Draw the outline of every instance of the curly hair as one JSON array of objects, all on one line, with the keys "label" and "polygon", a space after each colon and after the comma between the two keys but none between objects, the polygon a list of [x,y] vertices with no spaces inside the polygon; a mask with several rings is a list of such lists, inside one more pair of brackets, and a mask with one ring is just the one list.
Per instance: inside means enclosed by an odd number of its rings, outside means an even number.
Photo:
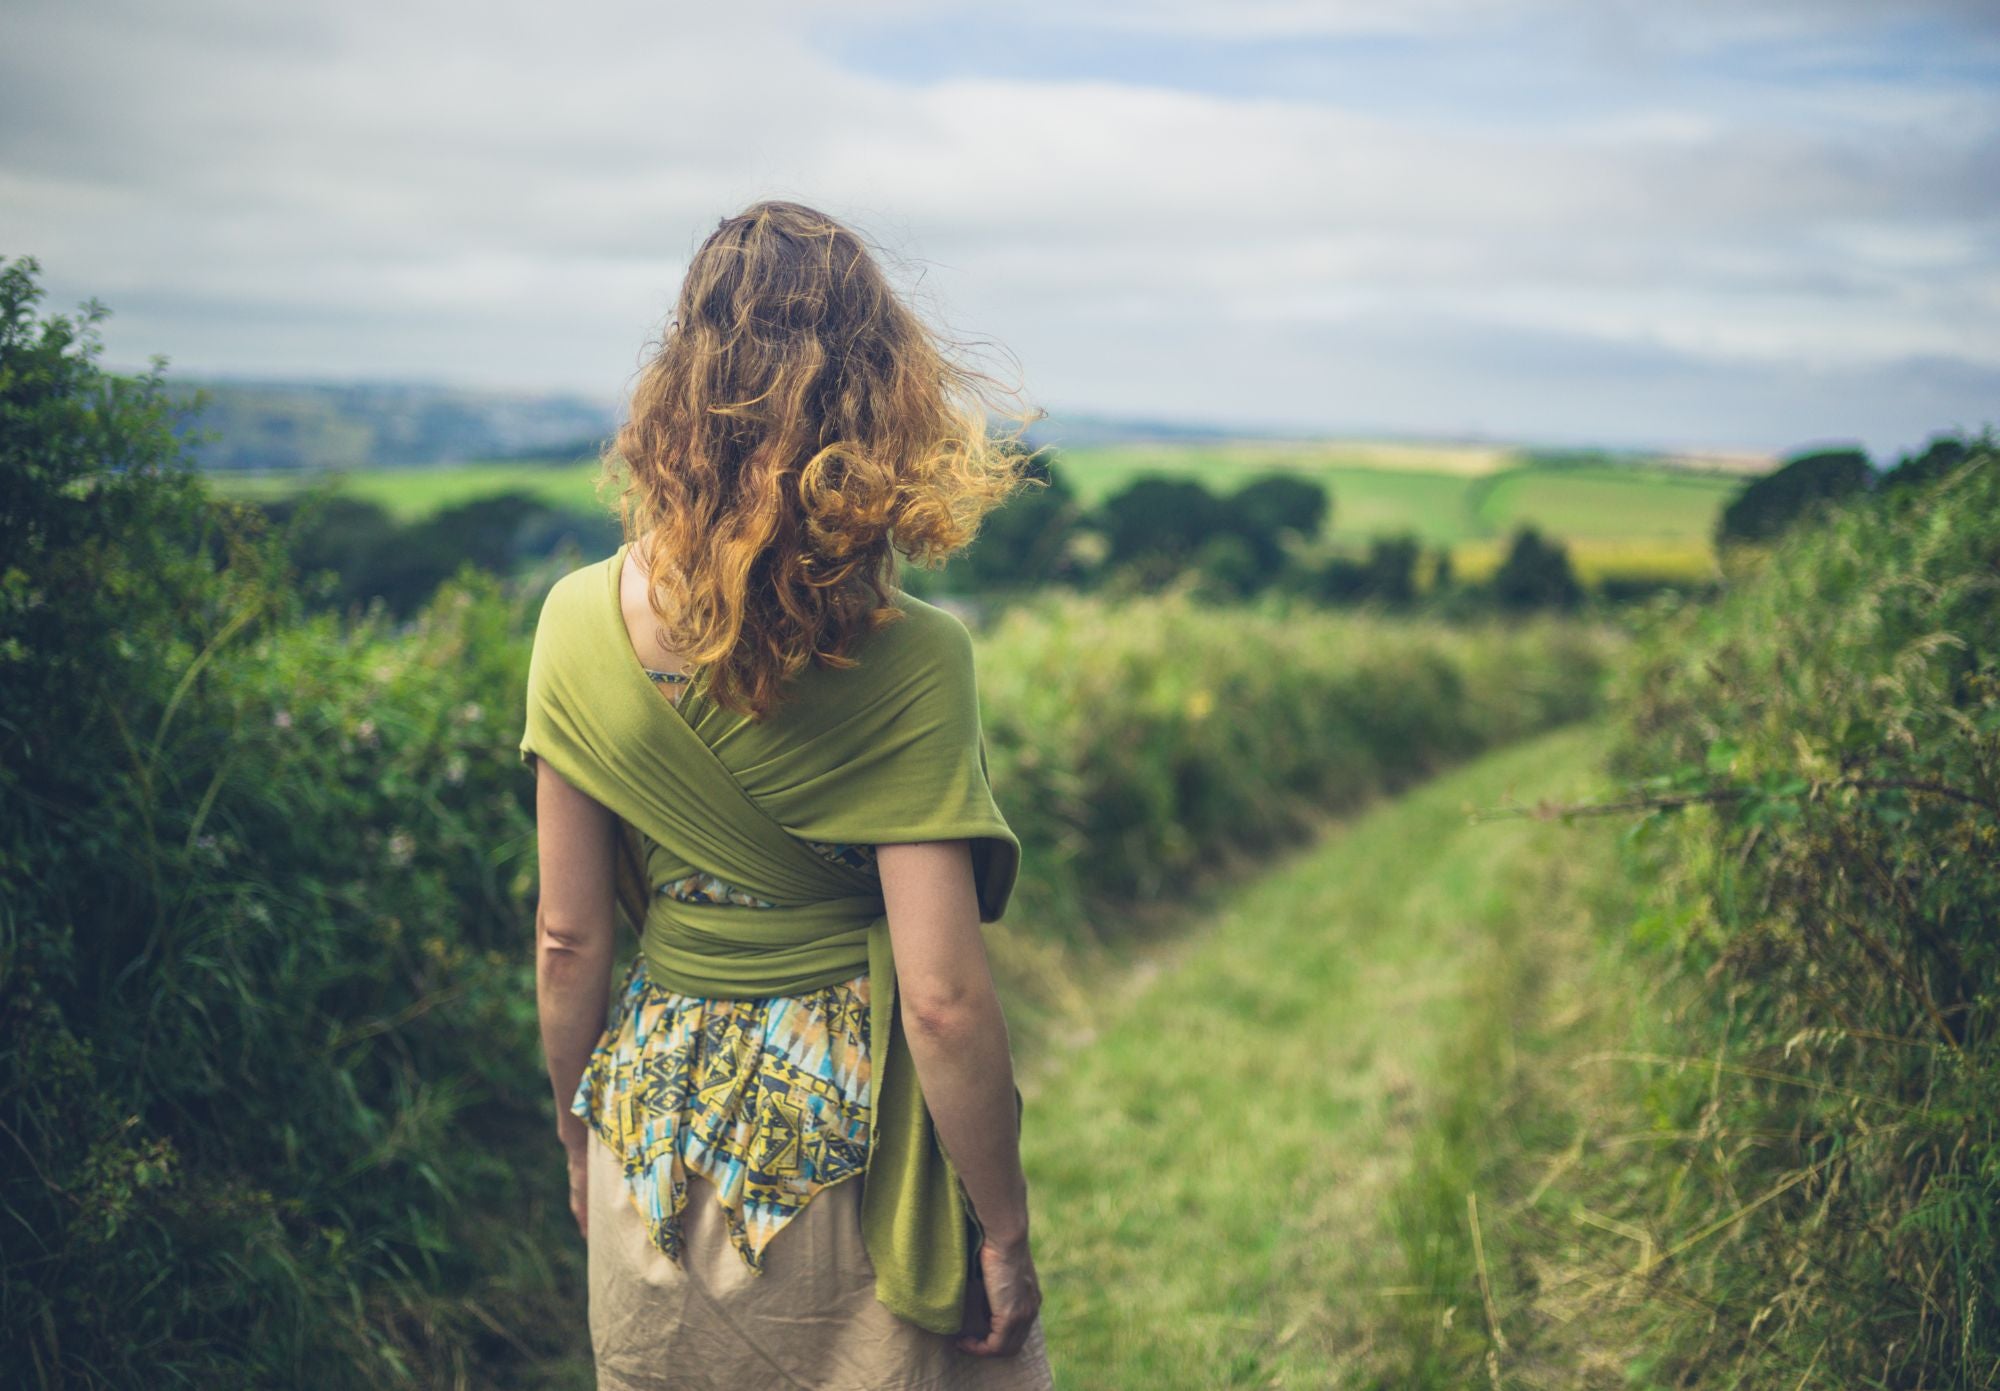
[{"label": "curly hair", "polygon": [[797,203],[764,200],[721,222],[692,258],[661,344],[641,372],[627,419],[603,453],[605,479],[619,488],[618,508],[628,544],[645,538],[651,604],[665,645],[685,656],[713,703],[760,720],[782,701],[785,684],[809,664],[851,668],[854,641],[905,616],[893,603],[897,552],[931,569],[976,538],[983,517],[1033,478],[1019,436],[1040,412],[998,411],[1018,423],[1008,432],[988,425],[997,403],[1019,398],[966,361],[959,345],[932,329],[895,293],[863,238],[833,218]]}]

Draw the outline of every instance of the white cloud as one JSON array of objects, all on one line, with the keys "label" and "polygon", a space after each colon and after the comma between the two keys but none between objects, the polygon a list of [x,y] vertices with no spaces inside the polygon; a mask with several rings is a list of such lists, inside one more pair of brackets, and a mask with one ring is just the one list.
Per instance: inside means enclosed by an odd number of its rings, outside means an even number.
[{"label": "white cloud", "polygon": [[[1607,361],[1706,380],[1686,362],[1789,382],[1760,421],[1754,391],[1711,420],[1635,387],[1623,437],[1772,445],[1808,428],[1813,386],[1925,357],[1962,362],[1972,390],[2000,365],[2000,116],[1990,95],[1884,73],[1771,95],[1739,83],[1722,103],[1691,102],[1681,80],[1642,81],[1602,116],[1508,124],[1486,106],[1440,90],[1422,119],[1362,102],[1202,91],[1162,79],[956,75],[909,81],[844,67],[803,23],[824,7],[505,6],[481,9],[373,2],[332,7],[22,7],[0,73],[0,251],[37,253],[58,296],[100,295],[117,311],[108,338],[126,361],[167,351],[180,369],[419,375],[616,393],[669,305],[686,257],[720,216],[759,196],[797,196],[852,220],[902,254],[952,322],[1015,347],[1039,398],[1060,405],[1424,430],[1440,400],[1480,401],[1505,380],[1507,421],[1553,437],[1585,417],[1565,369],[1485,364],[1478,352],[1507,340],[1608,345]],[[1094,6],[1068,21],[1187,35],[1229,18],[1218,40],[1400,28],[1409,36],[1567,15],[1657,49],[1656,22],[1580,4],[1443,1],[1406,5]],[[1766,5],[1743,20],[1702,4],[1678,33],[1688,46],[1816,33],[1845,41],[1863,12]],[[1853,428],[1890,444],[1903,416],[1885,405]],[[1399,317],[1428,326],[1437,354],[1382,329]],[[1362,397],[1307,388],[1342,372],[1373,383]],[[1532,36],[1494,61],[1533,61]],[[1855,409],[1829,393],[1827,415]]]}]

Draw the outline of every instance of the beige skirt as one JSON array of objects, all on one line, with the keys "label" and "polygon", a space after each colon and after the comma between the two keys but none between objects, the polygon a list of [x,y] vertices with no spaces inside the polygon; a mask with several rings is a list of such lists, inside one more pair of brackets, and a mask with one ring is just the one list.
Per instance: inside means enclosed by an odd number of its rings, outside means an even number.
[{"label": "beige skirt", "polygon": [[728,1239],[723,1213],[707,1178],[691,1173],[683,1218],[685,1270],[652,1244],[643,1218],[626,1191],[617,1155],[592,1134],[588,1178],[588,1313],[600,1391],[754,1391],[758,1388],[813,1388],[817,1391],[1052,1391],[1053,1383],[1040,1319],[1015,1358],[979,1358],[958,1351],[951,1337],[930,1332],[893,1315],[874,1296],[874,1272],[863,1243],[859,1214],[862,1178],[843,1182],[818,1193],[767,1247],[762,1275],[751,1272]]}]

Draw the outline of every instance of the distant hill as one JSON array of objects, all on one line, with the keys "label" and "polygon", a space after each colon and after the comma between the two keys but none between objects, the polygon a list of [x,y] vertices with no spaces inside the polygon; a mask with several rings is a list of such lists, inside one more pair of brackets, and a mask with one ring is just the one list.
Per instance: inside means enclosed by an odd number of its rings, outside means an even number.
[{"label": "distant hill", "polygon": [[[1387,468],[1438,467],[1447,472],[1487,472],[1532,458],[1545,466],[1566,460],[1578,466],[1633,466],[1701,474],[1757,476],[1777,466],[1777,457],[1765,452],[1661,447],[1588,448],[1541,446],[1527,440],[1499,440],[1490,438],[1356,435],[1332,431],[1315,433],[1196,422],[1174,422],[1078,412],[1055,411],[1026,431],[1026,442],[1033,447],[1091,451],[1152,445],[1241,447],[1238,452],[1291,456],[1316,455],[1334,451],[1359,464],[1363,453],[1378,455],[1374,463]],[[1484,461],[1469,469],[1462,464],[1466,460]]]},{"label": "distant hill", "polygon": [[580,396],[492,392],[399,382],[340,383],[227,379],[174,382],[170,389],[183,402],[204,391],[208,404],[184,423],[183,432],[197,461],[208,469],[317,472],[525,457],[559,457],[567,460],[593,454],[616,426],[617,407]]},{"label": "distant hill", "polygon": [[[204,391],[208,405],[182,429],[200,466],[219,471],[298,473],[420,467],[476,461],[547,459],[568,463],[595,455],[617,426],[620,404],[571,394],[510,393],[395,381],[342,383],[217,377],[170,383],[169,390],[183,400]],[[1529,452],[1549,462],[1561,454],[1577,454],[1580,462],[1637,464],[1702,473],[1760,474],[1774,465],[1765,455],[1654,451],[1539,451],[1530,446],[1493,441],[1357,440],[1330,435],[1302,439],[1296,432],[1063,411],[1037,423],[1026,435],[1031,446],[1081,452],[1152,445],[1319,455],[1333,448],[1356,464],[1366,452],[1379,467],[1466,469],[1440,460],[1483,460],[1472,472],[1489,472]]]},{"label": "distant hill", "polygon": [[1184,444],[1217,443],[1281,437],[1278,432],[1197,423],[1175,422],[1058,411],[1026,431],[1026,442],[1036,448],[1054,446],[1060,449],[1090,448],[1104,445],[1160,443]]}]

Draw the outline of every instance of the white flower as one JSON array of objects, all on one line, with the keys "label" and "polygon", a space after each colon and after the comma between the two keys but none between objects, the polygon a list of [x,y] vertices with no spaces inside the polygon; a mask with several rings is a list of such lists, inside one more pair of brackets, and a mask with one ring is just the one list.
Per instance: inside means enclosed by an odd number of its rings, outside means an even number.
[{"label": "white flower", "polygon": [[399,867],[407,866],[412,859],[415,847],[413,838],[403,831],[397,831],[389,838],[387,850],[390,861]]},{"label": "white flower", "polygon": [[280,709],[273,715],[273,725],[282,730],[287,730],[293,727],[293,718],[289,711]]}]

